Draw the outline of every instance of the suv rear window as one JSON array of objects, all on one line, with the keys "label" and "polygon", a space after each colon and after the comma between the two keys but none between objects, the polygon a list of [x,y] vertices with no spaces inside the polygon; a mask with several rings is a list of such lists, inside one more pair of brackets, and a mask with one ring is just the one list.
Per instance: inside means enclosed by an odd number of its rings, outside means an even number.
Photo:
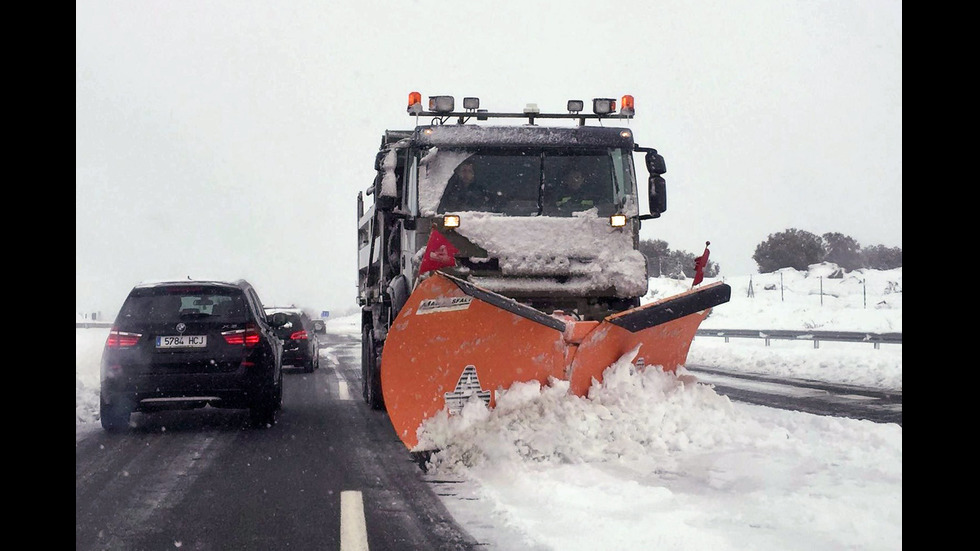
[{"label": "suv rear window", "polygon": [[239,322],[246,321],[246,310],[243,296],[240,290],[230,288],[191,286],[187,287],[151,288],[134,290],[123,304],[119,314],[120,319],[137,319],[153,321],[202,320],[229,322]]}]

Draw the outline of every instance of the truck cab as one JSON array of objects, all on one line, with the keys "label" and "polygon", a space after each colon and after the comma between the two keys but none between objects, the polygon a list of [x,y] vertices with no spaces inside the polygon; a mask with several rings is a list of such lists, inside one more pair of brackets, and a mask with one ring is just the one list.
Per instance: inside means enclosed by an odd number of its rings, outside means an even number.
[{"label": "truck cab", "polygon": [[[436,231],[455,247],[454,264],[442,270],[479,287],[549,314],[558,311],[582,320],[596,320],[638,306],[649,285],[645,258],[638,250],[640,221],[658,217],[666,210],[665,162],[657,150],[636,145],[630,127],[587,125],[586,121],[613,121],[633,118],[633,96],[623,96],[617,113],[615,99],[595,98],[591,115],[583,113],[584,101],[569,101],[567,113],[542,113],[531,104],[521,113],[495,113],[479,108],[478,98],[464,98],[464,111],[455,111],[452,96],[430,96],[428,110],[422,110],[420,93],[410,93],[408,112],[417,119],[414,129],[385,131],[375,159],[375,181],[358,196],[358,301],[362,308],[366,356],[380,357],[387,331],[421,276],[418,269],[431,234]],[[633,152],[644,152],[648,177],[642,187],[634,163]],[[498,119],[526,118],[526,124],[499,124]],[[566,124],[538,124],[563,119]]]}]

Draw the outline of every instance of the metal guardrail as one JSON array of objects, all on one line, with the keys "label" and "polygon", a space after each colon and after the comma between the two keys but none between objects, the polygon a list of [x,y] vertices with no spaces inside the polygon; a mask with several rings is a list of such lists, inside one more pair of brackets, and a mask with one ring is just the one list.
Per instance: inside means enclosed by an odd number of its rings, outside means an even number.
[{"label": "metal guardrail", "polygon": [[765,340],[765,345],[769,347],[771,339],[788,340],[812,340],[815,348],[819,348],[820,341],[850,342],[865,342],[872,343],[875,349],[879,349],[881,344],[902,344],[902,332],[877,333],[836,331],[806,331],[772,330],[720,329],[699,329],[696,333],[696,337],[723,337],[726,343],[732,338],[760,338]]}]

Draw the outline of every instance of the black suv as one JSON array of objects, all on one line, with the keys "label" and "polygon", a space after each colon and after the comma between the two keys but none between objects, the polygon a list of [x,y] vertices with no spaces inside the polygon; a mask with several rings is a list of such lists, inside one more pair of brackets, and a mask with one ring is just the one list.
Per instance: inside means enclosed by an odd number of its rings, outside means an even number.
[{"label": "black suv", "polygon": [[106,341],[101,362],[100,409],[101,424],[107,432],[127,429],[131,412],[150,412],[165,409],[191,409],[210,405],[214,407],[249,409],[252,427],[273,426],[282,403],[282,343],[275,332],[253,287],[245,279],[232,282],[187,280],[146,283],[135,286],[125,300]]},{"label": "black suv", "polygon": [[298,307],[266,307],[266,313],[274,322],[276,335],[283,341],[283,366],[302,367],[305,373],[310,373],[319,368],[319,338],[313,321],[308,314]]}]

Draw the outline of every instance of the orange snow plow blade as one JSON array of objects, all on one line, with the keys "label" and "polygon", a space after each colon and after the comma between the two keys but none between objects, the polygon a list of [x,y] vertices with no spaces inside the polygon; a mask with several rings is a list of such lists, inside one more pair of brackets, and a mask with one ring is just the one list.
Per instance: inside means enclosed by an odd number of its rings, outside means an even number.
[{"label": "orange snow plow blade", "polygon": [[623,355],[640,344],[637,355],[633,362],[638,366],[658,365],[671,372],[685,363],[693,339],[700,324],[714,306],[730,300],[731,287],[721,282],[717,282],[607,317],[582,340],[570,362],[570,393],[585,396],[593,380],[602,381],[602,372]]},{"label": "orange snow plow blade", "polygon": [[457,413],[469,397],[474,394],[490,407],[494,407],[494,390],[508,388],[515,382],[536,380],[546,385],[550,376],[564,378],[564,322],[453,277],[437,272],[419,284],[399,313],[390,330],[383,349],[381,367],[382,392],[390,420],[398,436],[410,450],[418,443],[416,431],[423,421],[446,407],[450,413]]},{"label": "orange snow plow blade", "polygon": [[382,390],[388,414],[397,435],[411,451],[418,444],[417,431],[422,422],[444,409],[454,415],[474,395],[492,409],[495,405],[495,391],[509,388],[515,383],[535,380],[547,385],[549,377],[570,381],[570,392],[584,397],[593,379],[601,381],[602,371],[639,344],[636,364],[661,365],[670,371],[684,363],[695,332],[711,307],[730,300],[730,286],[719,282],[605,318],[602,322],[563,320],[437,271],[415,289],[391,326],[382,352],[381,373]]}]

